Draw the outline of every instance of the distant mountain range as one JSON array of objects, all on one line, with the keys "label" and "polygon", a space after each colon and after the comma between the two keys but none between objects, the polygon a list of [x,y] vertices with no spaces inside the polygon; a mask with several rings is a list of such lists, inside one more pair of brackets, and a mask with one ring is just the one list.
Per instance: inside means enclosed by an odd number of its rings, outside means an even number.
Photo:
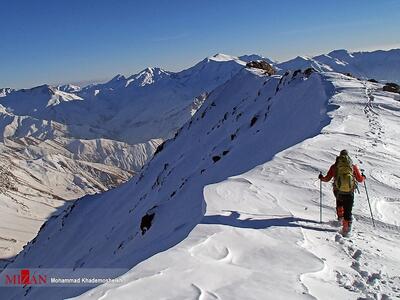
[{"label": "distant mountain range", "polygon": [[291,60],[281,63],[276,64],[277,67],[283,70],[289,70],[303,69],[311,67],[319,71],[328,72],[330,71],[344,73],[349,73],[358,78],[365,79],[373,79],[385,82],[395,82],[400,83],[400,48],[386,51],[381,50],[370,52],[349,52],[346,50],[337,50],[333,51],[328,54],[319,55],[314,57],[309,57],[299,56]]},{"label": "distant mountain range", "polygon": [[[79,198],[85,195],[101,192],[125,182],[138,172],[153,155],[157,147],[165,140],[173,137],[176,132],[201,106],[211,91],[231,78],[244,68],[245,62],[237,58],[224,55],[216,55],[205,59],[193,67],[178,73],[168,72],[158,68],[148,68],[137,74],[127,77],[120,75],[103,84],[90,85],[82,88],[70,85],[56,87],[47,85],[22,90],[0,89],[0,170],[5,180],[1,182],[0,204],[6,206],[0,212],[0,222],[7,222],[7,230],[0,226],[0,258],[9,258],[20,251],[23,245],[33,238],[44,220],[66,201]],[[21,225],[26,231],[20,231]]]}]

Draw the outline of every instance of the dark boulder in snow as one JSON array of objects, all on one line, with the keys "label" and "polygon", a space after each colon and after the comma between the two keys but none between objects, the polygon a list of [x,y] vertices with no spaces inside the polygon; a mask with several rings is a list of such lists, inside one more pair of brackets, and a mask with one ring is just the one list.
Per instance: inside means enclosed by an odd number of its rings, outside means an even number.
[{"label": "dark boulder in snow", "polygon": [[218,162],[221,158],[220,156],[213,156],[212,159],[214,163]]},{"label": "dark boulder in snow", "polygon": [[161,152],[164,148],[165,144],[165,142],[164,142],[160,144],[157,148],[154,154],[154,156]]},{"label": "dark boulder in snow", "polygon": [[394,93],[399,93],[400,95],[400,86],[398,84],[394,83],[388,83],[383,87],[383,91],[393,92]]},{"label": "dark boulder in snow", "polygon": [[258,120],[258,116],[253,116],[253,118],[252,118],[250,123],[250,127],[254,126],[254,125],[257,121]]},{"label": "dark boulder in snow", "polygon": [[151,228],[155,214],[155,209],[158,207],[156,206],[155,206],[152,208],[142,217],[140,227],[143,236],[150,228]]},{"label": "dark boulder in snow", "polygon": [[304,74],[307,78],[308,77],[313,73],[317,71],[313,68],[311,67],[307,68],[305,71],[304,69]]},{"label": "dark boulder in snow", "polygon": [[262,60],[257,60],[259,61],[252,61],[247,63],[246,66],[248,68],[256,68],[260,69],[265,70],[268,75],[274,75],[276,72],[276,70],[269,64],[267,62]]},{"label": "dark boulder in snow", "polygon": [[344,75],[349,77],[356,78],[353,76],[354,75],[348,72],[345,72]]}]

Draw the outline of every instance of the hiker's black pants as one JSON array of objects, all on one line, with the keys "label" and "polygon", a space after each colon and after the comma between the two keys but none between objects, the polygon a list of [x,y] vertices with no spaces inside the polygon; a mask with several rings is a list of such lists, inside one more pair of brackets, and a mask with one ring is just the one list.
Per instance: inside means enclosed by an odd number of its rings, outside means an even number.
[{"label": "hiker's black pants", "polygon": [[351,221],[352,221],[352,210],[354,202],[354,193],[349,193],[343,194],[335,192],[334,193],[336,197],[336,205],[337,207],[342,206],[344,209],[344,220]]}]

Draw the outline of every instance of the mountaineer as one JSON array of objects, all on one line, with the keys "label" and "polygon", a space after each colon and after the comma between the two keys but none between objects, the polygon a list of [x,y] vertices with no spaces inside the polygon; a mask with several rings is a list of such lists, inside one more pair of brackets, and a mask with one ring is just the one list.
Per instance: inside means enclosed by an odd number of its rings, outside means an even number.
[{"label": "mountaineer", "polygon": [[357,187],[356,181],[361,183],[365,180],[365,175],[361,174],[359,168],[353,164],[347,150],[342,150],[337,158],[335,163],[331,166],[326,176],[320,174],[318,177],[321,181],[328,182],[334,177],[333,189],[336,199],[336,209],[339,221],[342,221],[342,232],[345,236],[351,229],[352,219],[352,210],[354,202],[354,191]]}]

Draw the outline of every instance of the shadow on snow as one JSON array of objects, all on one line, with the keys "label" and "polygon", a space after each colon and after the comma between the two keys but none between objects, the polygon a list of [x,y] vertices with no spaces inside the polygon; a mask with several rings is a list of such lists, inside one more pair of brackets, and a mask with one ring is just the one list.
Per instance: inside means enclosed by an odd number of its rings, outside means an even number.
[{"label": "shadow on snow", "polygon": [[[335,232],[338,230],[331,229],[321,228],[320,223],[314,220],[299,218],[291,216],[289,217],[276,218],[262,219],[254,219],[250,218],[244,219],[240,219],[240,214],[235,211],[231,211],[231,215],[213,215],[205,216],[201,222],[201,224],[206,224],[223,225],[240,228],[259,229],[266,229],[272,227],[297,227],[311,230],[320,231],[331,232]],[[311,224],[315,224],[319,226],[317,227],[311,226]]]}]

